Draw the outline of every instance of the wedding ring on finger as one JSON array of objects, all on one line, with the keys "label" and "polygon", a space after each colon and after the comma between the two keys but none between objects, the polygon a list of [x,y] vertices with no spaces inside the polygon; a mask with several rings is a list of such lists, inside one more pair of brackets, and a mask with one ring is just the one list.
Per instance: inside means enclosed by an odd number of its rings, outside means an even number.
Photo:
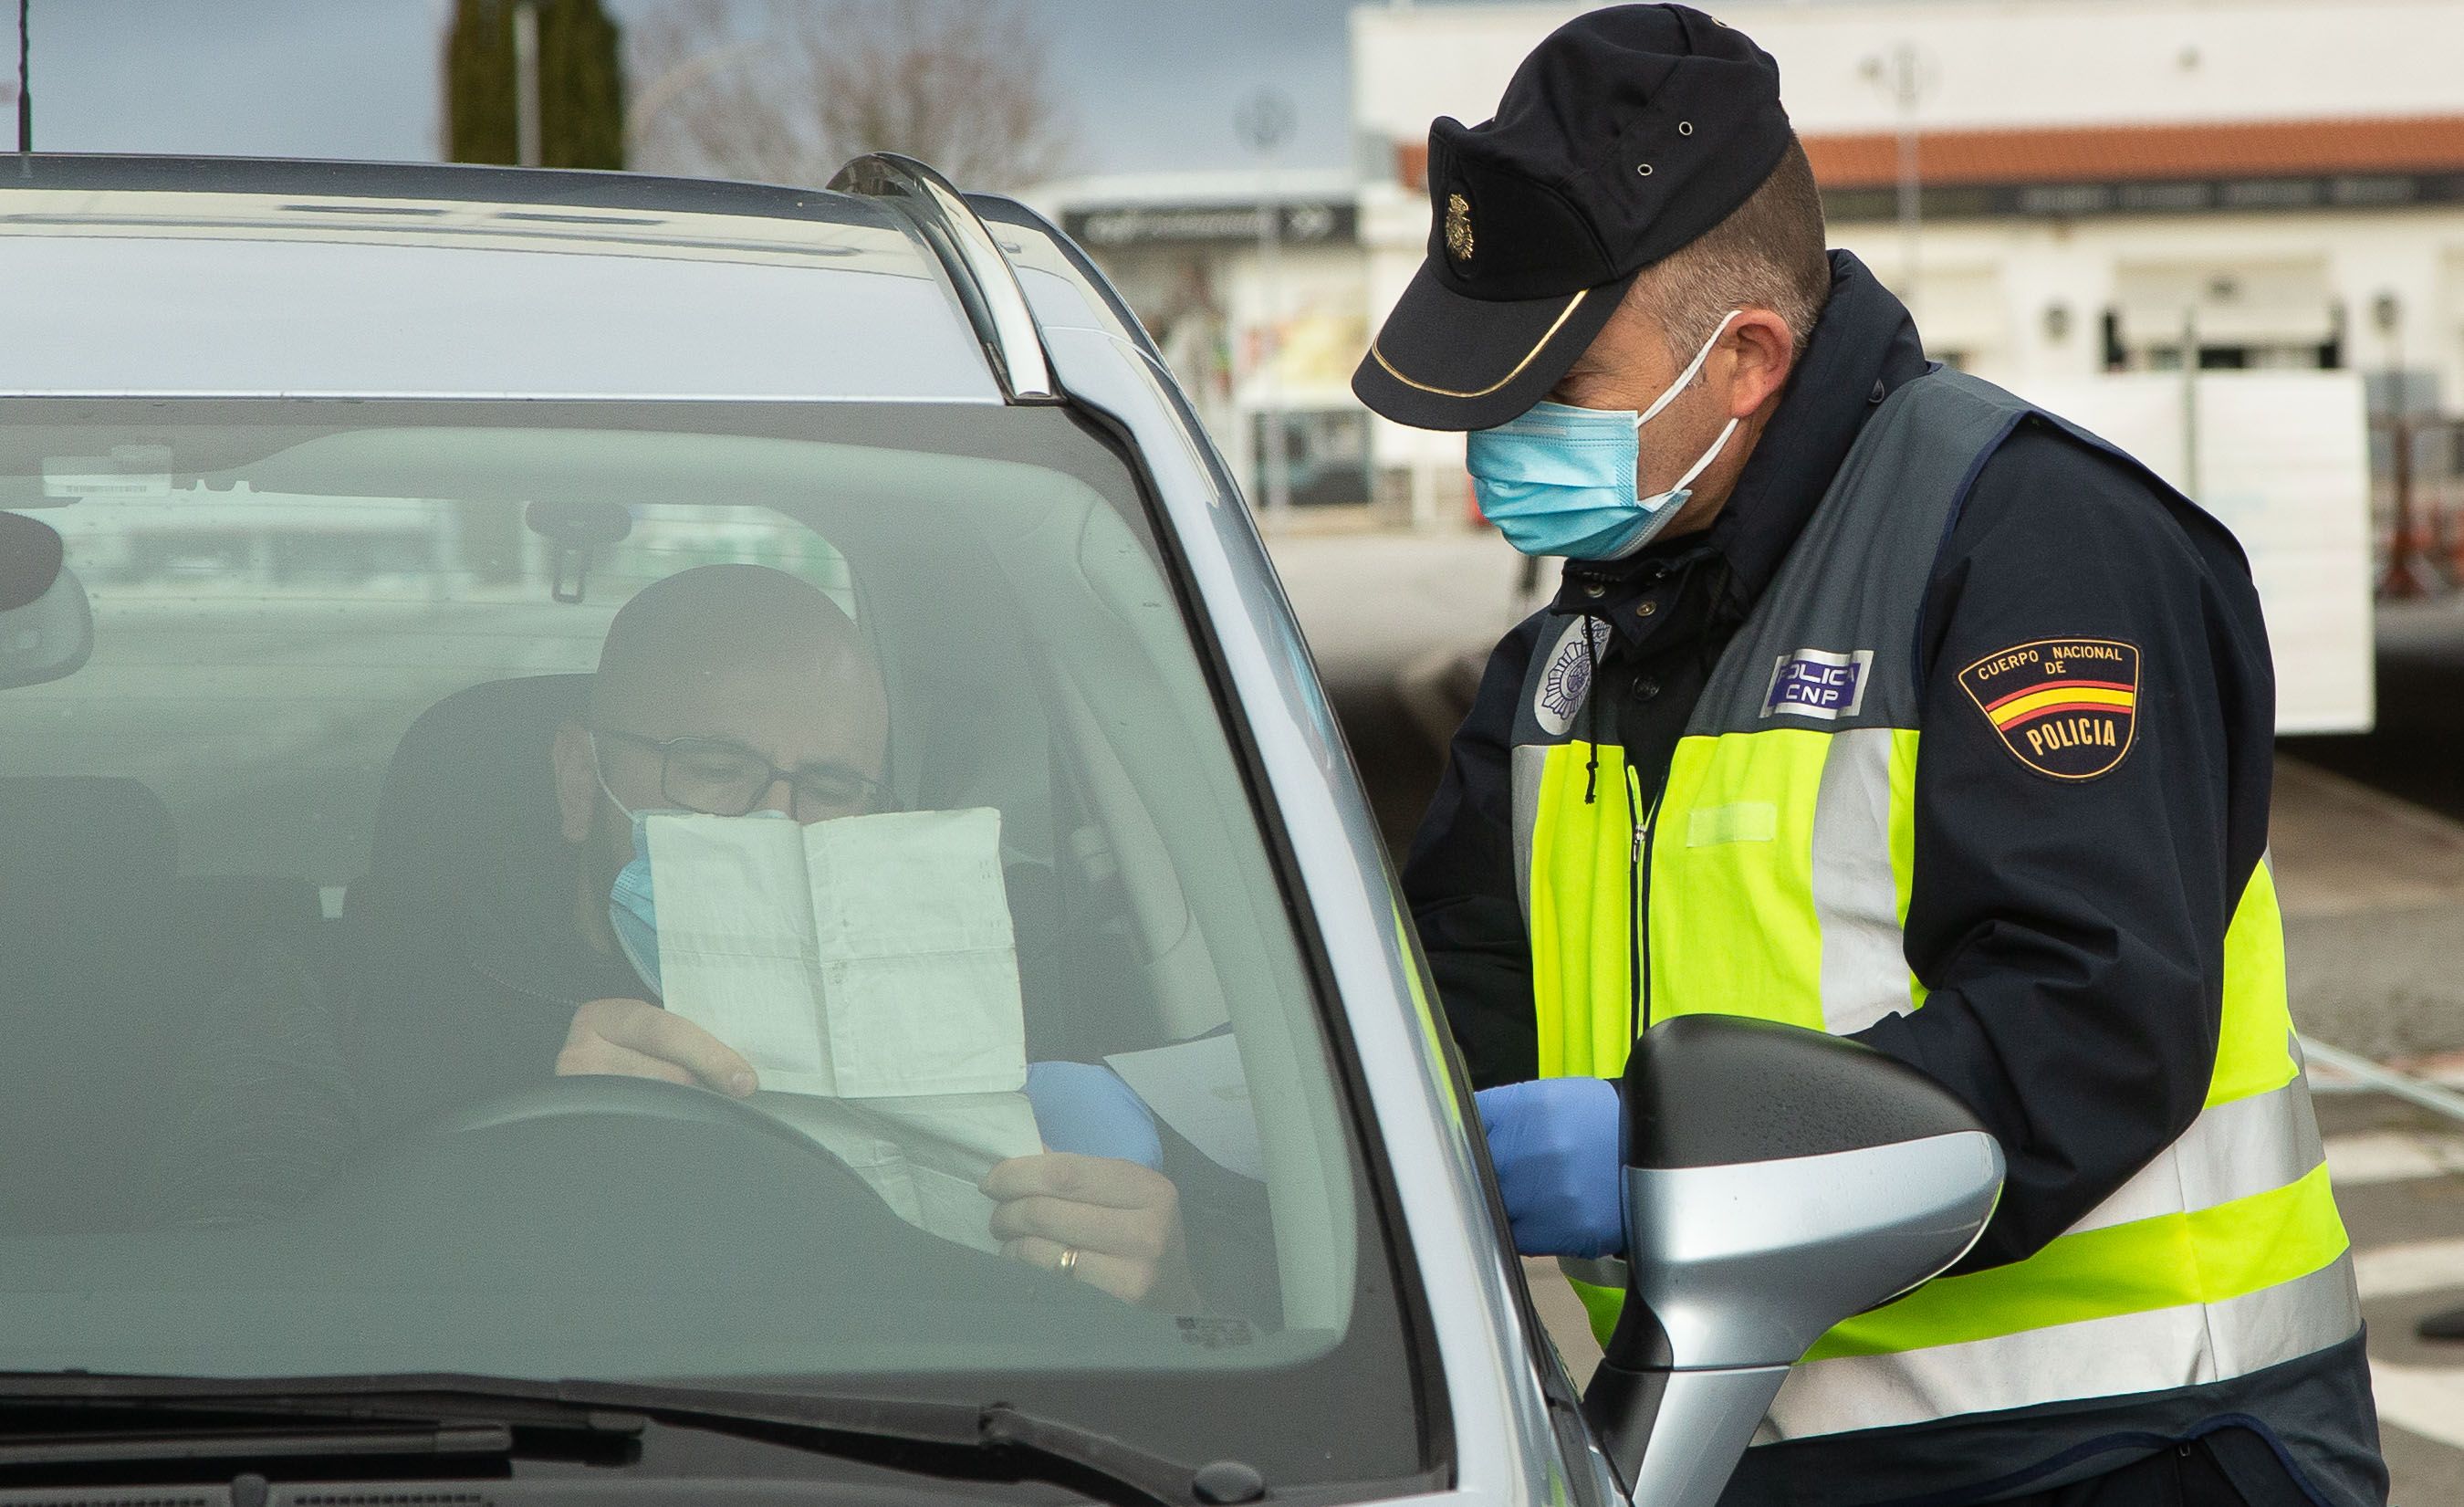
[{"label": "wedding ring on finger", "polygon": [[1075,1247],[1064,1247],[1055,1269],[1064,1276],[1073,1276],[1082,1252]]}]

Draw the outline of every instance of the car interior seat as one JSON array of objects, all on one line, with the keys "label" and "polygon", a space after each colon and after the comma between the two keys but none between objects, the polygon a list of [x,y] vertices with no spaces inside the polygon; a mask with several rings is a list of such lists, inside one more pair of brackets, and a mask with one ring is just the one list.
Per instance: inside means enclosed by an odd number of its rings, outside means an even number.
[{"label": "car interior seat", "polygon": [[[1058,650],[1046,643],[1015,586],[971,546],[935,552],[935,567],[943,580],[934,592],[881,592],[865,603],[891,695],[891,775],[903,800],[921,809],[992,805],[1001,810],[1004,870],[1019,956],[1031,1056],[1092,1061],[1102,1054],[1163,1044],[1172,1039],[1142,972],[1126,876],[1087,783],[1102,735],[1082,718],[1073,726],[1069,692],[1049,667]],[[889,571],[877,562],[859,562],[859,579],[880,579]],[[945,605],[956,597],[976,604],[970,613],[951,614]],[[1114,793],[1135,799],[1124,781]]]},{"label": "car interior seat", "polygon": [[8,1040],[0,1065],[0,1227],[12,1233],[60,1233],[123,1229],[143,1216],[135,1202],[143,1172],[172,1124],[181,1068],[192,1045],[204,982],[176,919],[176,838],[168,811],[154,791],[132,778],[0,778],[0,1020]]},{"label": "car interior seat", "polygon": [[590,678],[587,675],[551,675],[490,681],[456,691],[421,713],[398,743],[384,779],[373,831],[370,875],[351,889],[349,913],[375,918],[378,898],[387,901],[386,922],[430,921],[454,930],[483,948],[490,940],[526,937],[543,898],[568,912],[576,855],[561,835],[552,769],[553,743],[559,725],[584,713]]},{"label": "car interior seat", "polygon": [[560,831],[551,757],[557,728],[585,711],[589,676],[559,674],[485,682],[449,695],[424,711],[400,740],[384,778],[374,825],[370,871],[348,889],[342,922],[354,996],[348,1049],[369,1129],[381,1135],[470,1097],[469,1079],[493,1070],[502,1080],[507,1067],[473,1056],[460,1025],[479,995],[522,1000],[541,1017],[534,1024],[548,1040],[577,1002],[559,994],[547,977],[545,940],[571,936],[580,856]]}]

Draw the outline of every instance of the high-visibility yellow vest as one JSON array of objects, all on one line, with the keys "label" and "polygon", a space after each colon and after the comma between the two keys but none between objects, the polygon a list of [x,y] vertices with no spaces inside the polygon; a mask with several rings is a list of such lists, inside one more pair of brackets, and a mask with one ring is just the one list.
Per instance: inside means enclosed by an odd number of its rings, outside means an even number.
[{"label": "high-visibility yellow vest", "polygon": [[[1763,599],[1716,666],[1657,791],[1646,787],[1584,706],[1606,627],[1579,619],[1535,650],[1513,749],[1515,815],[1543,1075],[1618,1076],[1641,1026],[1685,1012],[1741,1013],[1844,1034],[1925,1003],[1902,942],[1913,875],[1913,802],[1922,738],[1917,626],[1936,550],[1975,471],[2030,409],[2008,392],[1938,370],[1901,387],[1876,411]],[[2358,1296],[2289,1020],[2278,903],[2264,862],[2241,893],[2223,949],[2223,1022],[2204,1111],[2180,1138],[2098,1208],[2025,1261],[1935,1281],[1832,1330],[1790,1374],[1758,1443],[2190,1385],[2242,1375],[2347,1341],[2359,1329]],[[1566,1264],[1603,1340],[1623,1297],[1616,1263]]]}]

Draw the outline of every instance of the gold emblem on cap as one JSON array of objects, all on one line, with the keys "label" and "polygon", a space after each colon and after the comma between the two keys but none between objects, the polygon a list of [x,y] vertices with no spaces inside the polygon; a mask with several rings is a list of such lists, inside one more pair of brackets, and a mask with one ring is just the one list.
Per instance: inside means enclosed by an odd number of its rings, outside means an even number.
[{"label": "gold emblem on cap", "polygon": [[1474,255],[1475,241],[1470,216],[1470,205],[1462,193],[1450,193],[1447,200],[1444,227],[1444,242],[1450,257],[1459,262],[1469,261]]}]

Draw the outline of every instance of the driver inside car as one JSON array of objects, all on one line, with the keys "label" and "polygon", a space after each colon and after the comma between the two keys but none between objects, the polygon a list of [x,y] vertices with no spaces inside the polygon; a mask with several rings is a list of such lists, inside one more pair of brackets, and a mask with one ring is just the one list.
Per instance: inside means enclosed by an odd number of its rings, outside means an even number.
[{"label": "driver inside car", "polygon": [[[691,568],[644,587],[612,619],[583,709],[555,729],[552,759],[557,832],[572,854],[573,888],[561,897],[537,896],[527,948],[464,960],[478,976],[434,989],[409,1030],[396,1010],[385,1032],[361,1045],[358,1073],[379,1128],[559,1075],[614,1075],[702,1086],[740,1099],[759,1088],[757,1070],[732,1047],[655,1002],[620,944],[610,899],[634,854],[634,812],[685,809],[730,817],[774,812],[806,824],[888,809],[884,781],[889,712],[880,672],[855,624],[815,587],[765,565],[721,565]],[[1009,1257],[1066,1274],[1128,1301],[1186,1313],[1199,1309],[1176,1184],[1155,1169],[1154,1121],[1109,1070],[1073,1063],[1032,1064],[1027,1092],[1047,1147],[1075,1146],[999,1163],[980,1185],[996,1205],[992,1229]],[[385,970],[395,991],[432,958]]]}]

